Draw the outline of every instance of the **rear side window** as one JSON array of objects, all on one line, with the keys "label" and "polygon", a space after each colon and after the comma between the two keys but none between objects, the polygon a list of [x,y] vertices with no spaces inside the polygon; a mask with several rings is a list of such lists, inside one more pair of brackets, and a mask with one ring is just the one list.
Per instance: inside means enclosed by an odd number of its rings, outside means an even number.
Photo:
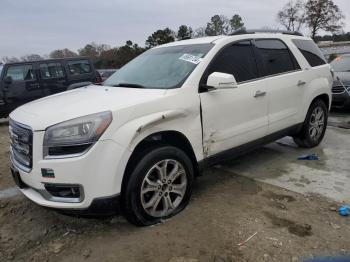
[{"label": "rear side window", "polygon": [[86,74],[92,72],[92,69],[88,60],[79,60],[75,61],[69,61],[68,64],[69,71],[71,75],[77,75]]},{"label": "rear side window", "polygon": [[279,74],[289,72],[296,70],[300,68],[295,58],[286,45],[282,41],[275,39],[263,39],[259,40],[255,40],[255,46],[257,49],[258,56],[262,61],[264,65],[265,71],[264,75],[266,76]]},{"label": "rear side window", "polygon": [[24,81],[33,80],[36,78],[35,75],[32,65],[17,65],[13,66],[9,66],[5,77],[11,77],[13,81]]},{"label": "rear side window", "polygon": [[327,63],[322,53],[315,43],[311,40],[307,40],[295,39],[291,41],[297,46],[297,47],[311,66],[313,67],[323,65]]},{"label": "rear side window", "polygon": [[209,70],[207,74],[209,76],[211,73],[216,72],[231,74],[235,77],[237,82],[242,82],[258,78],[258,72],[257,67],[252,48],[250,41],[241,41],[243,42],[238,42],[224,48],[216,58],[210,66]]},{"label": "rear side window", "polygon": [[43,79],[60,78],[65,76],[63,68],[61,64],[59,63],[42,63],[44,64],[40,64],[40,72],[41,76]]}]

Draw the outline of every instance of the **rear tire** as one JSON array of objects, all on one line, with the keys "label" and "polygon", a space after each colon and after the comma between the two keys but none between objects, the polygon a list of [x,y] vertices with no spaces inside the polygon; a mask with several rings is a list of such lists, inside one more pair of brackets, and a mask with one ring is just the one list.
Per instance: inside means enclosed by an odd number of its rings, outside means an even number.
[{"label": "rear tire", "polygon": [[187,154],[178,148],[171,146],[161,146],[146,151],[137,163],[128,180],[122,198],[122,203],[124,214],[128,221],[138,226],[147,226],[157,224],[163,220],[172,217],[184,209],[187,205],[191,197],[194,174],[193,164]]},{"label": "rear tire", "polygon": [[312,148],[318,146],[324,137],[327,125],[328,117],[328,109],[324,101],[319,99],[312,103],[309,109],[301,131],[297,136],[293,137],[294,141],[299,147],[306,148]]}]

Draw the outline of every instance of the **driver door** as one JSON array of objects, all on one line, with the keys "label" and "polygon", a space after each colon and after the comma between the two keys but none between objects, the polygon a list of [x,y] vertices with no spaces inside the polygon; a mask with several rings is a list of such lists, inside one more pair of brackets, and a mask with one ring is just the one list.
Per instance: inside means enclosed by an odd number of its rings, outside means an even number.
[{"label": "driver door", "polygon": [[208,76],[213,72],[217,72],[231,74],[235,77],[238,84],[236,88],[218,89],[200,93],[203,122],[203,139],[204,155],[208,157],[224,151],[247,143],[263,137],[267,134],[268,126],[268,103],[266,87],[266,80],[259,78],[259,73],[253,51],[251,42],[248,40],[237,42],[223,48],[209,66],[201,81],[201,85],[206,84]]}]

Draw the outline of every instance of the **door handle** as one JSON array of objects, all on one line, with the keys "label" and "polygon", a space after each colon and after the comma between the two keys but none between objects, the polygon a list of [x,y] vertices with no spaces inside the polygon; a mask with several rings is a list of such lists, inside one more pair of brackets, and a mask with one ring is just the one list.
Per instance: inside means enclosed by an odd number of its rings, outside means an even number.
[{"label": "door handle", "polygon": [[301,80],[299,80],[297,84],[297,86],[301,87],[302,86],[306,85],[306,82]]},{"label": "door handle", "polygon": [[266,94],[266,92],[265,91],[261,91],[259,90],[255,92],[254,96],[255,98],[265,96]]},{"label": "door handle", "polygon": [[30,84],[29,86],[32,88],[40,88],[40,85],[36,83],[37,84]]}]

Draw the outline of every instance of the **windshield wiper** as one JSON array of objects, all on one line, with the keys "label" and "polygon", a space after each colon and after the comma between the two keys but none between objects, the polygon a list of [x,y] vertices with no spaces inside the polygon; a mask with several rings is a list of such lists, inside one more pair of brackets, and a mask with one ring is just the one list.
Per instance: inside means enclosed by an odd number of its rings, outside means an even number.
[{"label": "windshield wiper", "polygon": [[120,83],[116,85],[113,85],[113,87],[123,87],[138,88],[146,88],[145,86],[137,84],[129,83]]}]

